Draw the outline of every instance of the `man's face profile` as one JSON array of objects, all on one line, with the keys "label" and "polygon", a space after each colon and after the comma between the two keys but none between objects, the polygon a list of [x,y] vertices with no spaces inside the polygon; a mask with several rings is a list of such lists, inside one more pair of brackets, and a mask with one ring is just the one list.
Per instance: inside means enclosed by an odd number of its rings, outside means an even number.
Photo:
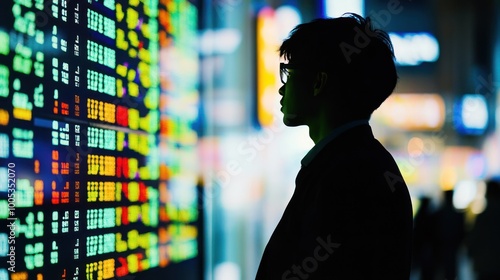
[{"label": "man's face profile", "polygon": [[313,88],[307,76],[301,69],[286,69],[286,75],[282,71],[282,76],[287,78],[282,79],[284,83],[279,90],[279,94],[283,97],[280,102],[281,106],[281,110],[283,113],[283,121],[286,126],[295,126],[306,125],[311,116],[312,109],[314,108],[312,101],[313,95]]}]

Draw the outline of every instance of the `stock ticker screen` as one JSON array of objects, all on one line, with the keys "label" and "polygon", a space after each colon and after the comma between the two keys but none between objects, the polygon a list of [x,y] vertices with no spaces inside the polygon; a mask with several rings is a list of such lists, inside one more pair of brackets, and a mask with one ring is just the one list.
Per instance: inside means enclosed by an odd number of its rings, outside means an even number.
[{"label": "stock ticker screen", "polygon": [[0,280],[155,279],[200,279],[200,248],[201,222],[196,145],[198,136],[194,125],[198,118],[198,55],[196,43],[198,11],[196,5],[186,0],[1,0],[0,5],[0,223]]}]

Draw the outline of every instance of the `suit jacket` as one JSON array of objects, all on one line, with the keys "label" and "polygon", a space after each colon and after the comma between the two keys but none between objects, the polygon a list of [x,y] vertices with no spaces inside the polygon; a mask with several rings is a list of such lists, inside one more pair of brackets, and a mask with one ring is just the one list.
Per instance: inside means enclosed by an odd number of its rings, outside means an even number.
[{"label": "suit jacket", "polygon": [[361,125],[345,131],[325,146],[307,166],[303,166],[297,175],[295,191],[265,249],[257,274],[256,279],[310,280],[319,279],[409,279],[411,264],[412,230],[412,208],[408,189],[392,156],[374,137],[369,125]]}]

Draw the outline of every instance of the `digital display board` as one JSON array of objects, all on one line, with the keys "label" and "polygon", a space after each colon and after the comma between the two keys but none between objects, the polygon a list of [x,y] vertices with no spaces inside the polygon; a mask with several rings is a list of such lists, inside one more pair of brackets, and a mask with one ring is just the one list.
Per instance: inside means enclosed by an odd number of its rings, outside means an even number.
[{"label": "digital display board", "polygon": [[198,279],[200,250],[199,245],[201,210],[198,204],[196,154],[197,134],[193,127],[197,119],[198,97],[198,57],[196,45],[197,7],[187,0],[33,0],[0,1],[0,262],[0,280],[47,280],[160,279]]}]

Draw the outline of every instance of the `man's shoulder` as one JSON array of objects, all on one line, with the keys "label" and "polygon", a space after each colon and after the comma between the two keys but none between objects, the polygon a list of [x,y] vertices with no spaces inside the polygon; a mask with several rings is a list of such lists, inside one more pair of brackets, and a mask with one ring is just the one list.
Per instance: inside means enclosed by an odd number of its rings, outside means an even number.
[{"label": "man's shoulder", "polygon": [[321,157],[322,161],[322,166],[324,166],[325,170],[332,169],[337,169],[339,164],[343,169],[348,168],[353,168],[359,170],[364,167],[383,166],[389,165],[390,166],[394,166],[395,162],[393,157],[387,149],[376,139],[372,138],[362,142],[354,142],[350,143],[348,142],[341,143],[342,145],[333,146],[328,149],[325,149]]},{"label": "man's shoulder", "polygon": [[359,191],[366,192],[380,192],[390,194],[385,191],[394,189],[396,184],[406,188],[406,185],[396,162],[391,154],[375,139],[369,143],[355,148],[346,148],[342,149],[325,151],[331,153],[323,158],[323,162],[315,166],[319,167],[315,171],[316,182],[321,185],[328,186],[334,190],[342,191],[355,192]]}]

